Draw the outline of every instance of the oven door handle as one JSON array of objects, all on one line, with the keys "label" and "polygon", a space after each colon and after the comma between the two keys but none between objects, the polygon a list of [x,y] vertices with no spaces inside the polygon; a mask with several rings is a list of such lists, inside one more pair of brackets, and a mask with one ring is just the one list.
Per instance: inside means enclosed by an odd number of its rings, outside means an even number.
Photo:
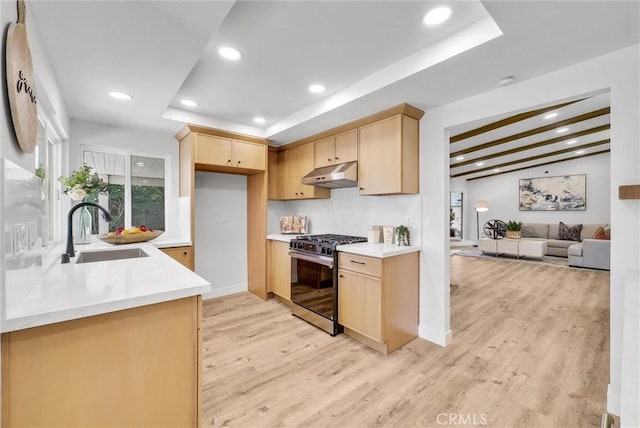
[{"label": "oven door handle", "polygon": [[326,256],[314,256],[300,253],[292,251],[290,251],[289,256],[296,259],[304,260],[309,262],[316,263],[329,267],[332,270],[334,266],[334,259]]}]

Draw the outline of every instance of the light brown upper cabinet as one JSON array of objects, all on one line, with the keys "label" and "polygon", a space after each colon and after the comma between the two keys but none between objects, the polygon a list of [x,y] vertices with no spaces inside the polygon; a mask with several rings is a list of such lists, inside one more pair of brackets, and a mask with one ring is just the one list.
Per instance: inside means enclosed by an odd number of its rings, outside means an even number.
[{"label": "light brown upper cabinet", "polygon": [[241,141],[215,136],[198,134],[196,140],[196,164],[206,166],[206,165],[239,168],[246,170],[263,171],[266,169],[266,148],[264,145]]},{"label": "light brown upper cabinet", "polygon": [[269,199],[281,200],[302,199],[318,199],[330,197],[330,189],[301,185],[301,178],[314,169],[351,161],[358,161],[358,179],[361,195],[414,194],[419,192],[419,120],[425,115],[422,110],[407,104],[401,104],[391,108],[357,120],[290,143],[285,146],[274,148],[269,161]]},{"label": "light brown upper cabinet", "polygon": [[[180,197],[190,197],[191,207],[191,241],[194,246],[191,251],[195,254],[195,245],[197,238],[195,227],[195,171],[226,173],[247,176],[247,273],[248,291],[262,298],[267,298],[266,275],[266,252],[265,237],[267,233],[267,197],[268,191],[267,150],[270,140],[196,125],[187,124],[175,136],[179,143],[179,158],[180,172],[179,193]],[[188,258],[194,258],[191,253]]]},{"label": "light brown upper cabinet", "polygon": [[308,143],[287,151],[285,166],[286,186],[285,199],[322,199],[330,197],[330,189],[304,185],[301,182],[302,178],[314,169],[314,143]]},{"label": "light brown upper cabinet", "polygon": [[419,143],[418,120],[403,114],[398,114],[391,117],[384,119],[359,127],[358,160],[358,178],[360,195],[408,194],[419,193]]},{"label": "light brown upper cabinet", "polygon": [[281,200],[285,198],[285,194],[286,188],[285,188],[284,165],[281,163],[284,157],[284,152],[268,151],[268,200]]},{"label": "light brown upper cabinet", "polygon": [[357,160],[358,148],[358,138],[357,129],[353,129],[348,131],[316,141],[314,144],[315,159],[314,166],[317,168]]}]

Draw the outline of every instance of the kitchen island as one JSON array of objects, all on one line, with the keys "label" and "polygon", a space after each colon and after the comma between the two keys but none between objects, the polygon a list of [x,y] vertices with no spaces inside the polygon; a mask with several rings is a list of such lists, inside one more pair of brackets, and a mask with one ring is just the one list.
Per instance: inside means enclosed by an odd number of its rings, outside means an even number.
[{"label": "kitchen island", "polygon": [[150,244],[132,244],[115,247],[97,243],[79,248],[86,253],[107,249],[141,248],[146,257],[77,264],[78,255],[68,264],[52,263],[35,284],[25,284],[12,277],[15,271],[8,271],[5,289],[5,314],[2,324],[2,426],[198,426],[200,414],[200,392],[201,294],[210,290],[210,284]]}]

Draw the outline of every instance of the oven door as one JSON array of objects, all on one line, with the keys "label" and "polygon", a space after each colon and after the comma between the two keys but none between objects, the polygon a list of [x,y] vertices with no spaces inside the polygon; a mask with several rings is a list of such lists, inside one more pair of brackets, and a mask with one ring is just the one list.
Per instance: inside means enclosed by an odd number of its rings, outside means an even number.
[{"label": "oven door", "polygon": [[329,320],[335,320],[335,314],[336,292],[335,283],[334,260],[332,257],[297,252],[292,250],[289,254],[291,258],[291,298],[292,302]]}]

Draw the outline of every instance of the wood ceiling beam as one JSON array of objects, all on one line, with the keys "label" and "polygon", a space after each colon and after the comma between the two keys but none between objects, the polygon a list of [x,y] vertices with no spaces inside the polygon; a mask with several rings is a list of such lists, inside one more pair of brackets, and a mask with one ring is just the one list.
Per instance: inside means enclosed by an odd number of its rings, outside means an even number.
[{"label": "wood ceiling beam", "polygon": [[474,146],[469,148],[450,153],[450,158],[470,153],[510,142],[519,139],[528,137],[564,126],[569,125],[605,115],[610,113],[610,107],[607,107],[577,116],[540,127],[515,134],[492,141]]},{"label": "wood ceiling beam", "polygon": [[586,135],[603,131],[610,129],[610,124],[604,125],[577,132],[560,137],[558,137],[524,146],[519,147],[485,156],[467,160],[463,162],[458,162],[454,164],[450,164],[450,168],[454,168],[492,159],[512,154],[537,148],[561,142]]},{"label": "wood ceiling beam", "polygon": [[538,164],[514,169],[507,171],[499,172],[482,176],[477,177],[469,178],[465,181],[471,181],[484,178],[491,177],[504,174],[537,167],[547,165],[563,162],[574,159],[584,158],[586,157],[593,156],[610,152],[610,149],[600,151],[572,157]]},{"label": "wood ceiling beam", "polygon": [[484,133],[528,119],[544,113],[564,107],[571,104],[585,100],[586,98],[577,100],[551,106],[530,111],[514,115],[506,118],[486,125],[451,137],[450,139],[450,143],[454,143],[480,134]]},{"label": "wood ceiling beam", "polygon": [[452,178],[476,173],[503,167],[509,166],[553,156],[577,151],[594,147],[601,145],[610,143],[610,139],[606,139],[595,142],[569,148],[552,152],[548,152],[543,154],[529,157],[494,165],[489,167],[481,168],[471,171],[451,175]]}]

